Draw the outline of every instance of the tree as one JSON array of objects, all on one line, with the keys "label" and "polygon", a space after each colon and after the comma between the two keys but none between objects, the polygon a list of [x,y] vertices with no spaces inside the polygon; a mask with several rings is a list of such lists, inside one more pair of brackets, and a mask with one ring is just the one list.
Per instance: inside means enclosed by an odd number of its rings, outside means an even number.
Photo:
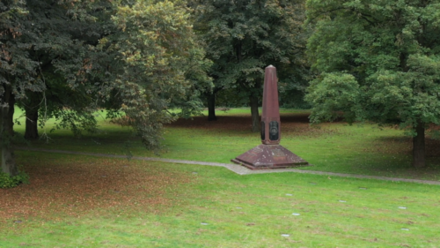
[{"label": "tree", "polygon": [[[90,52],[86,45],[96,45],[101,33],[101,25],[97,24],[90,15],[81,14],[81,10],[69,7],[63,4],[57,4],[52,1],[30,1],[25,4],[28,11],[27,19],[32,22],[32,28],[38,35],[41,45],[29,48],[28,58],[39,63],[34,75],[41,80],[44,90],[40,91],[25,90],[26,95],[18,100],[18,105],[25,110],[26,120],[25,138],[29,140],[38,139],[38,122],[39,112],[43,112],[45,117],[62,117],[60,123],[64,126],[70,125],[73,130],[77,129],[71,115],[66,114],[65,108],[76,113],[84,115],[90,104],[92,86],[79,81],[85,79],[75,80],[83,77],[84,73],[77,73],[85,70],[80,67],[89,66],[86,62],[88,59],[86,54]],[[76,79],[68,84],[66,75]],[[66,15],[66,9],[72,12],[70,15]],[[93,7],[89,5],[84,7]]]},{"label": "tree", "polygon": [[[78,1],[74,0],[54,1],[47,0],[31,1],[20,1],[13,0],[0,2],[0,43],[1,47],[0,60],[0,136],[2,153],[1,172],[13,177],[19,173],[15,164],[11,142],[14,104],[16,99],[25,107],[38,107],[41,97],[50,104],[45,105],[46,111],[61,119],[60,125],[69,126],[74,129],[93,127],[95,122],[91,113],[99,107],[104,107],[110,110],[109,118],[125,115],[147,148],[156,149],[160,148],[161,131],[162,125],[176,118],[168,109],[174,106],[183,106],[187,114],[200,105],[198,89],[199,84],[209,87],[210,81],[204,70],[210,65],[193,32],[188,10],[184,6],[184,1],[174,4],[168,1],[139,0],[135,1]],[[60,102],[55,98],[63,98]]]},{"label": "tree", "polygon": [[413,137],[413,164],[415,168],[425,167],[424,145],[425,129],[431,123],[440,124],[440,59],[439,55],[440,47],[440,1],[390,1],[370,0],[366,1],[336,0],[329,1],[317,0],[307,0],[308,22],[315,25],[315,31],[308,42],[308,52],[314,71],[318,74],[311,84],[307,99],[313,106],[312,121],[333,120],[341,111],[347,121],[368,120],[381,124],[399,124],[401,128],[410,129]]},{"label": "tree", "polygon": [[205,55],[193,31],[190,14],[187,9],[182,6],[184,2],[175,4],[169,1],[161,1],[143,0],[130,4],[122,1],[116,2],[117,10],[112,17],[118,31],[102,38],[98,47],[101,52],[97,58],[97,75],[104,83],[100,95],[105,96],[112,96],[105,101],[111,101],[116,112],[126,114],[130,123],[135,129],[145,146],[150,149],[156,149],[160,144],[162,125],[174,120],[175,116],[168,111],[171,107],[179,106],[184,108],[184,112],[188,115],[191,111],[201,105],[198,89],[210,87],[211,83],[207,76],[204,68],[209,67],[210,62],[204,59]]},{"label": "tree", "polygon": [[24,96],[26,90],[37,91],[41,91],[44,87],[41,80],[35,76],[38,66],[38,62],[29,59],[29,54],[32,47],[43,45],[36,32],[32,28],[32,22],[27,17],[29,14],[23,1],[11,1],[0,2],[0,69],[0,124],[1,158],[1,172],[15,177],[19,173],[15,164],[13,151],[11,147],[11,142],[13,134],[13,120],[14,106],[16,99]]},{"label": "tree", "polygon": [[254,1],[248,0],[237,1],[221,0],[198,1],[196,13],[197,19],[195,28],[206,44],[207,57],[214,62],[209,74],[214,78],[216,89],[229,88],[235,90],[237,97],[247,98],[251,107],[252,119],[252,131],[258,131],[260,127],[258,111],[264,76],[264,68],[270,64],[277,67],[280,79],[288,81],[288,74],[294,72],[296,67],[304,67],[301,61],[304,57],[306,34],[302,27],[304,17],[304,2],[300,0],[283,1],[273,0],[258,0]]}]

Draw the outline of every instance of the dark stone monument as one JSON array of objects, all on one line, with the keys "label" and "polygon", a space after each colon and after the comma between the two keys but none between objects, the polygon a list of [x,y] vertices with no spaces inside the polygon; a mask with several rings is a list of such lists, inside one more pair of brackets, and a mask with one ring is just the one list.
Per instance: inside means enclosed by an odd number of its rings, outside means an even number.
[{"label": "dark stone monument", "polygon": [[291,167],[303,165],[309,165],[309,163],[280,145],[281,131],[278,96],[276,68],[271,65],[265,68],[265,76],[263,94],[263,100],[261,126],[261,136],[262,144],[261,144],[231,160],[236,163],[247,167],[251,169],[270,169]]}]

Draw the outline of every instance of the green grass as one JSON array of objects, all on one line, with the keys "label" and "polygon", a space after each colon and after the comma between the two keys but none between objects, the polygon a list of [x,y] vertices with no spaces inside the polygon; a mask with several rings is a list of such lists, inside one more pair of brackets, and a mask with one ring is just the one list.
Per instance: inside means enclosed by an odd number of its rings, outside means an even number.
[{"label": "green grass", "polygon": [[[31,175],[31,184],[8,190],[0,190],[0,214],[9,213],[0,219],[0,247],[273,247],[440,247],[440,214],[439,210],[440,203],[439,186],[419,184],[289,173],[264,174],[240,176],[224,168],[204,166],[116,159],[25,151],[17,151],[17,160]],[[411,169],[408,143],[401,131],[388,128],[381,130],[370,124],[348,126],[343,123],[324,125],[319,130],[293,123],[291,129],[284,129],[281,144],[313,164],[302,169],[360,174],[420,178],[438,180],[437,157],[428,157],[429,170],[417,171]],[[164,144],[168,147],[161,157],[218,162],[226,162],[260,143],[259,136],[245,129],[175,127],[166,128]],[[129,149],[134,155],[155,156],[151,152],[145,151],[130,134],[131,130],[101,121],[101,133],[73,139],[68,131],[59,130],[51,135],[51,142],[32,142],[33,147],[115,154],[124,154]],[[227,114],[244,115],[244,108]],[[17,126],[16,130],[23,133],[23,126]]]},{"label": "green grass", "polygon": [[[99,208],[91,209],[72,217],[62,212],[53,212],[24,219],[22,223],[15,223],[11,219],[0,226],[0,247],[28,246],[33,247],[298,247],[438,247],[440,240],[438,235],[440,214],[438,210],[440,199],[437,186],[358,179],[353,179],[289,173],[239,176],[223,168],[131,161],[131,168],[138,167],[138,173],[148,175],[151,170],[158,167],[162,170],[173,171],[177,176],[190,178],[187,183],[168,187],[165,196],[173,203],[166,206],[120,206],[103,210]],[[60,155],[52,154],[22,153],[24,163],[36,156],[51,160],[60,160]],[[98,159],[79,156],[65,156],[66,161],[73,159],[77,162],[98,162]],[[76,204],[86,204],[91,198],[85,198]],[[121,191],[130,190],[131,185],[127,183]],[[63,164],[56,166],[63,174]],[[290,237],[282,237],[286,233]],[[296,217],[293,213],[301,214]]]},{"label": "green grass", "polygon": [[[379,129],[375,124],[355,124],[350,126],[344,123],[325,124],[320,127],[311,128],[305,123],[301,123],[302,127],[297,129],[297,123],[288,123],[289,129],[284,129],[282,124],[282,137],[281,144],[313,165],[309,167],[304,167],[300,169],[356,174],[436,180],[440,180],[440,155],[437,151],[439,144],[435,143],[428,147],[428,153],[427,160],[428,168],[423,170],[414,170],[411,165],[411,141],[401,130],[389,128]],[[260,144],[259,134],[253,133],[246,126],[235,129],[227,128],[207,128],[203,126],[192,127],[188,126],[173,126],[165,128],[163,144],[167,148],[160,153],[160,157],[166,158],[228,163],[231,159]],[[106,122],[101,114],[99,125],[101,130],[96,134],[91,135],[87,134],[79,139],[72,138],[69,130],[58,130],[53,133],[49,133],[50,141],[41,140],[33,143],[33,146],[49,149],[57,149],[115,154],[130,154],[138,156],[159,156],[151,151],[147,151],[131,133],[131,129]],[[246,108],[228,109],[228,116],[248,116]],[[308,111],[281,109],[282,116],[304,115]],[[24,126],[15,126],[18,132],[23,132]],[[51,121],[46,129],[51,130]],[[220,114],[218,118],[226,118]],[[206,120],[207,126],[212,125]]]}]

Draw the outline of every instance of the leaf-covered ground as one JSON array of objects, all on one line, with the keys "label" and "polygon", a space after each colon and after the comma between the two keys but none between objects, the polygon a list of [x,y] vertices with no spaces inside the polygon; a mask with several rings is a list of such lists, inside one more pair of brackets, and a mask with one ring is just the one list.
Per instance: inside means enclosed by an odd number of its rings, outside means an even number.
[{"label": "leaf-covered ground", "polygon": [[11,189],[0,189],[0,220],[7,220],[14,219],[18,222],[31,217],[49,218],[66,215],[78,217],[92,211],[105,211],[122,207],[128,207],[145,211],[152,209],[160,209],[159,205],[167,206],[171,202],[165,195],[171,192],[180,185],[190,182],[189,178],[176,173],[165,168],[160,168],[142,161],[129,161],[121,159],[112,159],[74,156],[69,155],[43,154],[36,156],[31,153],[18,152],[19,163],[24,164],[23,169],[30,175],[30,183]]},{"label": "leaf-covered ground", "polygon": [[[207,121],[207,117],[194,117],[190,119],[184,119],[182,118],[167,126],[173,127],[208,130],[212,130],[228,132],[249,132],[252,122],[250,116],[234,115],[229,116],[219,116],[216,121]],[[300,113],[302,114],[288,115],[281,115],[281,129],[282,135],[291,136],[289,135],[302,136],[318,136],[324,134],[330,134],[338,132],[338,128],[332,128],[330,123],[322,124],[318,126],[313,126],[309,124],[308,113]],[[257,137],[259,134],[255,134]]]}]

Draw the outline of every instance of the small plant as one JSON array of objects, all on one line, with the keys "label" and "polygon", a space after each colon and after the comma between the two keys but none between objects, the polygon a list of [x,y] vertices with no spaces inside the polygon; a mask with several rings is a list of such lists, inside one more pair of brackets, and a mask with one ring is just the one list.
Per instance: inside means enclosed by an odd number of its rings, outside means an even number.
[{"label": "small plant", "polygon": [[29,183],[29,177],[25,172],[21,171],[20,171],[18,175],[12,177],[5,173],[4,172],[0,172],[0,188],[12,188],[17,186],[22,183],[26,183],[25,184]]}]

